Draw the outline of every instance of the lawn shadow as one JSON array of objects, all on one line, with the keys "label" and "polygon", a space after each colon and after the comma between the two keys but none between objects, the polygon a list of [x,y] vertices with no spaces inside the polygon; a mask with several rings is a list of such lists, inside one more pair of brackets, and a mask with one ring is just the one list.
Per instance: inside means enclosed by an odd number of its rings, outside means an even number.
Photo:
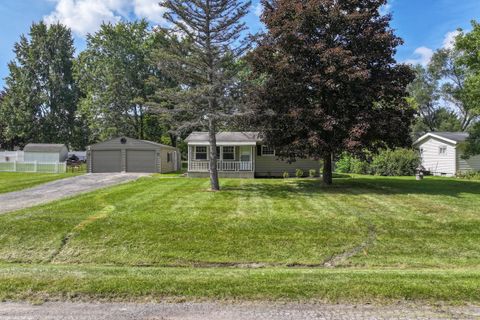
[{"label": "lawn shadow", "polygon": [[371,177],[351,177],[349,178],[340,178],[334,179],[334,183],[330,186],[326,185],[319,179],[287,179],[277,183],[261,183],[263,179],[257,179],[251,182],[244,183],[239,186],[226,186],[222,189],[227,192],[243,191],[266,197],[291,198],[298,196],[314,196],[317,194],[343,194],[347,195],[374,194],[382,195],[397,194],[441,195],[451,197],[458,197],[462,194],[480,194],[480,182],[442,178],[429,177],[420,181],[407,177],[397,178],[379,177],[375,178]]}]

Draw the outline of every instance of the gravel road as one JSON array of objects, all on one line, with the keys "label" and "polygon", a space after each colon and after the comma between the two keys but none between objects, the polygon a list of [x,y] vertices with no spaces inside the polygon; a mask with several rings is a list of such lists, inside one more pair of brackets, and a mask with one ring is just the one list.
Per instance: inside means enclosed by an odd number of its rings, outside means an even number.
[{"label": "gravel road", "polygon": [[0,319],[23,320],[55,320],[59,319],[66,320],[74,319],[83,320],[198,320],[298,320],[325,319],[478,319],[480,315],[480,307],[476,306],[449,307],[443,306],[430,306],[402,303],[386,306],[364,305],[348,305],[308,304],[250,303],[233,304],[209,302],[195,303],[169,303],[147,304],[119,303],[84,303],[50,302],[36,306],[25,303],[8,303],[0,303]]},{"label": "gravel road", "polygon": [[34,187],[18,191],[8,193],[0,194],[0,214],[33,206],[46,203],[52,201],[105,187],[135,180],[142,176],[149,175],[142,173],[97,173],[95,174],[87,174],[58,180],[39,185]]}]

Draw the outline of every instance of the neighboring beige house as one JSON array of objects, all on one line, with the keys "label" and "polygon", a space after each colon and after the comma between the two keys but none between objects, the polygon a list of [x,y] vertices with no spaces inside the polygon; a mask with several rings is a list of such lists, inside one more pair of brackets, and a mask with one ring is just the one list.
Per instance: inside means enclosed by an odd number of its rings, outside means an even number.
[{"label": "neighboring beige house", "polygon": [[[221,132],[216,135],[219,177],[255,178],[253,177],[281,177],[284,172],[288,172],[293,177],[296,169],[302,169],[306,175],[310,169],[314,169],[319,173],[320,162],[316,160],[304,159],[298,159],[294,162],[290,163],[279,159],[275,154],[275,150],[268,146],[262,143],[258,132]],[[207,177],[209,174],[209,141],[207,132],[193,132],[187,137],[186,141],[188,144],[188,177]]]},{"label": "neighboring beige house", "polygon": [[92,145],[87,147],[87,165],[89,173],[124,172],[168,173],[176,171],[180,169],[180,151],[174,147],[145,140],[140,140],[127,137],[119,137]]},{"label": "neighboring beige house", "polygon": [[458,172],[476,171],[480,169],[480,156],[473,156],[466,160],[461,158],[462,152],[458,146],[468,138],[468,133],[460,132],[431,132],[424,135],[414,142],[414,145],[420,152],[423,167],[434,175],[453,176]]}]

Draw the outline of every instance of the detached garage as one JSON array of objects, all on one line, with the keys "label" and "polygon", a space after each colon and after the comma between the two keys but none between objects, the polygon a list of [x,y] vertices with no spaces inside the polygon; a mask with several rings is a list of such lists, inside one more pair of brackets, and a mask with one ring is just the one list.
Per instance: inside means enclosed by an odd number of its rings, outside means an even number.
[{"label": "detached garage", "polygon": [[87,147],[87,158],[88,172],[93,173],[124,172],[168,173],[179,170],[180,166],[180,153],[178,149],[173,147],[149,141],[136,139],[125,137],[119,137]]}]

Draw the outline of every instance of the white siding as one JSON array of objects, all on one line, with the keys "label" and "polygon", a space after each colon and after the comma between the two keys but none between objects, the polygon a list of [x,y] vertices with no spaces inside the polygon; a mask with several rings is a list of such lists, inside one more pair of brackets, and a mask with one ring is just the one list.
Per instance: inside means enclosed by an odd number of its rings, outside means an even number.
[{"label": "white siding", "polygon": [[479,171],[480,169],[480,155],[475,156],[468,158],[470,159],[465,160],[461,158],[461,154],[462,153],[458,152],[458,160],[457,165],[458,171],[463,171],[461,172],[470,171]]},{"label": "white siding", "polygon": [[[456,150],[454,144],[450,143],[437,139],[433,137],[428,137],[421,143],[417,147],[421,150],[423,150],[422,155],[422,165],[429,171],[433,174],[438,175],[447,175],[451,176],[456,174]],[[440,154],[440,147],[446,147],[446,154]]]},{"label": "white siding", "polygon": [[59,162],[60,158],[60,156],[59,152],[54,152],[50,153],[46,152],[25,152],[24,155],[24,161],[29,162],[35,161],[40,162]]}]

